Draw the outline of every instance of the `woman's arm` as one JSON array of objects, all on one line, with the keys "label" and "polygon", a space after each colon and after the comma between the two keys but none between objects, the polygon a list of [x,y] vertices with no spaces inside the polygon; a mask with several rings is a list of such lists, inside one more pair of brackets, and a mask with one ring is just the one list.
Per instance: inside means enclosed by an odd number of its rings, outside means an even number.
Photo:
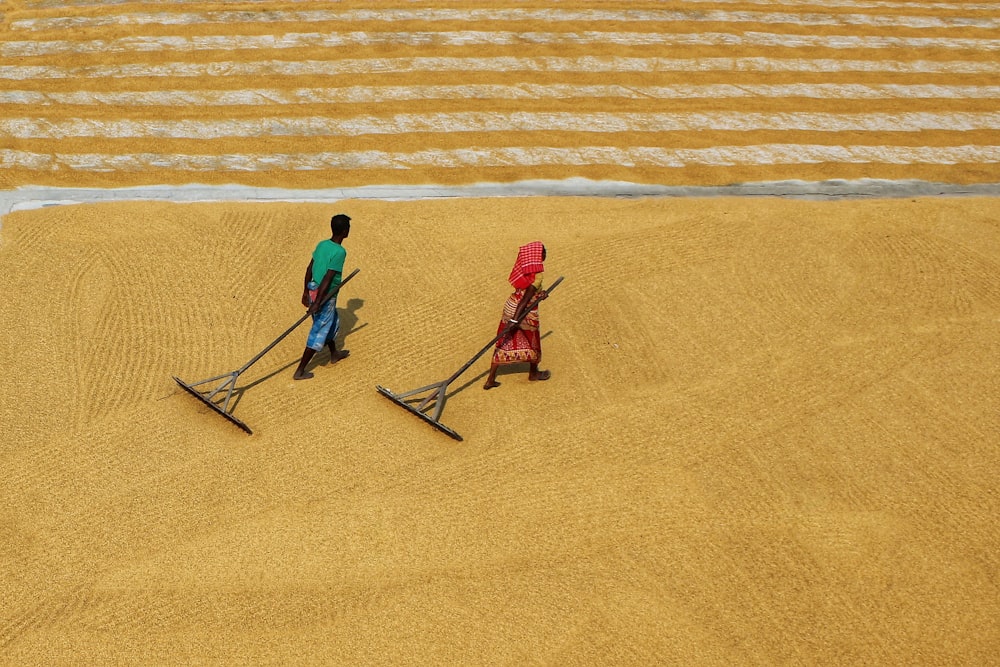
[{"label": "woman's arm", "polygon": [[519,324],[526,313],[529,306],[536,293],[536,289],[534,285],[530,285],[525,291],[517,307],[513,320]]}]

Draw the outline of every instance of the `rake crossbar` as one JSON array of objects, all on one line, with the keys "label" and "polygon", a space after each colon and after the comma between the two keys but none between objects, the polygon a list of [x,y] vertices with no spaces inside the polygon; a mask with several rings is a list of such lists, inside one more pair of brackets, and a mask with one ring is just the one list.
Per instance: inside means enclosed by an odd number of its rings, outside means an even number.
[{"label": "rake crossbar", "polygon": [[[503,330],[459,369],[447,379],[426,386],[400,393],[395,393],[382,385],[377,386],[377,391],[392,402],[419,417],[427,423],[458,441],[464,440],[459,434],[440,422],[447,397],[447,388],[481,357],[512,332],[515,327],[511,326]],[[559,277],[545,291],[548,296],[561,282],[564,277]],[[524,313],[530,312],[542,301],[540,297],[533,300]]]},{"label": "rake crossbar", "polygon": [[[389,389],[377,385],[377,391],[388,399],[459,442],[464,439],[459,434],[439,421],[440,414],[444,404],[444,397],[443,393],[447,386],[443,383],[438,383],[424,388],[403,394],[393,394]],[[436,398],[438,407],[435,411],[436,417],[428,416],[425,412],[402,400],[411,394],[437,387],[441,387],[439,391],[430,396]]]},{"label": "rake crossbar", "polygon": [[[186,383],[176,376],[173,377],[177,384],[193,396],[204,403],[208,407],[222,416],[240,428],[248,434],[252,434],[252,430],[243,422],[232,415],[228,410],[228,405],[238,373],[234,373],[189,384]],[[195,388],[198,385],[223,378],[224,377],[231,378],[225,382],[214,392],[210,394],[204,393]],[[225,408],[211,401],[211,397],[216,393],[227,386],[228,384],[227,398],[225,402]]]},{"label": "rake crossbar", "polygon": [[[231,413],[230,404],[235,388],[236,381],[241,375],[305,321],[311,315],[307,312],[290,327],[240,368],[234,371],[195,382],[187,383],[176,376],[172,376],[178,385],[216,412],[249,434],[253,431],[243,422],[236,418]],[[337,287],[332,290],[320,301],[321,306],[339,293],[341,287],[358,273],[360,269],[354,269],[348,276],[343,279]],[[219,381],[223,381],[212,389],[203,390],[196,387]],[[217,401],[212,400],[224,392],[224,396]]]}]

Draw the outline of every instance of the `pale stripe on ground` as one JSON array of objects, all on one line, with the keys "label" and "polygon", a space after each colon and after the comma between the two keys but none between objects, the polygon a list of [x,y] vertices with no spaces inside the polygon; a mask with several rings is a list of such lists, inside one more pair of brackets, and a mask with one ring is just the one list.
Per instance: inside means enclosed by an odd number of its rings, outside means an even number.
[{"label": "pale stripe on ground", "polygon": [[619,11],[597,10],[527,9],[374,9],[337,11],[328,10],[255,12],[232,11],[212,12],[184,12],[126,13],[108,16],[19,19],[10,22],[13,30],[40,30],[123,25],[188,25],[210,23],[237,24],[241,23],[322,22],[462,21],[469,22],[498,21],[588,22],[648,22],[789,24],[815,26],[846,25],[932,29],[973,27],[987,29],[1000,28],[1000,19],[975,17],[904,16],[848,13],[840,14],[708,10],[702,11],[654,10],[629,10]]},{"label": "pale stripe on ground", "polygon": [[0,135],[21,139],[58,139],[78,137],[215,139],[237,137],[261,137],[395,135],[411,133],[576,132],[602,133],[716,131],[903,132],[1000,130],[1000,112],[968,113],[873,113],[869,114],[708,112],[704,113],[575,113],[561,112],[539,113],[522,112],[506,113],[465,112],[461,113],[395,114],[389,117],[363,116],[341,119],[324,117],[203,120],[101,120],[76,119],[55,121],[31,118],[0,119]]},{"label": "pale stripe on ground", "polygon": [[[988,3],[917,2],[885,0],[699,0],[685,0],[686,4],[704,4],[721,5],[728,4],[773,6],[800,7],[816,7],[822,9],[838,8],[857,9],[907,9],[915,11],[933,11],[940,10],[963,11],[990,11],[996,9],[996,5]],[[99,5],[111,7],[127,4],[132,4],[133,0],[64,0],[60,2],[33,3],[37,6],[60,8],[82,7]],[[203,4],[205,0],[171,0],[170,5]],[[273,4],[273,0],[243,0],[242,4],[252,5],[262,3]],[[313,4],[316,0],[285,0],[289,4]]]},{"label": "pale stripe on ground", "polygon": [[751,5],[802,7],[870,9],[905,9],[917,11],[924,10],[983,11],[996,11],[996,4],[982,3],[919,2],[898,2],[890,0],[733,0],[685,0],[685,4],[696,4],[700,3],[718,5],[728,4]]},{"label": "pale stripe on ground", "polygon": [[[8,25],[23,32],[67,31],[54,37],[0,41],[0,80],[28,82],[0,93],[0,104],[39,106],[26,114],[7,111],[0,120],[0,136],[13,140],[109,139],[246,140],[239,154],[203,155],[189,144],[175,143],[183,154],[137,152],[137,146],[122,141],[129,154],[84,152],[92,143],[55,144],[63,153],[21,144],[0,154],[0,168],[48,171],[279,171],[540,166],[606,165],[641,167],[734,166],[816,164],[996,164],[998,146],[974,146],[956,133],[977,132],[979,141],[1000,129],[1000,111],[959,110],[951,103],[942,110],[883,113],[838,113],[835,101],[823,106],[832,111],[624,113],[614,100],[705,100],[705,108],[715,99],[932,100],[992,100],[1000,97],[997,14],[968,14],[974,5],[835,0],[798,13],[715,9],[421,8],[342,10],[290,3],[274,11],[167,11],[114,13],[110,10],[33,17],[24,11]],[[609,99],[604,111],[571,113],[562,111],[482,112],[451,102],[446,113],[407,103],[431,100],[548,100],[558,100]],[[642,133],[782,132],[783,143],[695,148],[673,141],[634,137]],[[416,133],[505,136],[513,148],[469,146],[393,152],[395,137]],[[366,151],[333,152],[322,142],[298,143],[314,153],[269,154],[254,138],[351,137],[386,136]],[[764,53],[740,58],[708,57],[536,56],[522,46],[560,53],[619,48],[630,54],[695,56],[704,53]],[[556,132],[589,133],[594,143],[620,144],[620,137],[661,146],[539,146]],[[790,49],[867,50],[898,58],[774,58]],[[252,118],[229,118],[223,109],[191,120],[176,116],[181,107],[261,106]],[[287,105],[388,104],[364,115],[309,109],[304,117],[294,117]],[[273,24],[280,33],[187,35],[182,29],[201,24],[228,24],[201,32],[231,33],[252,24]],[[877,142],[881,145],[822,146],[832,132],[851,132],[851,143]],[[337,59],[337,54],[353,55],[355,47],[374,49],[358,53],[421,54],[407,57]],[[703,72],[705,85],[655,85],[668,72],[678,81]],[[114,106],[113,117],[81,118],[81,106]],[[800,74],[803,81],[777,84],[759,83],[767,74]],[[338,85],[384,74],[397,76],[383,85]],[[435,73],[450,85],[402,85]],[[494,57],[440,57],[458,47],[475,47],[467,52]],[[945,135],[953,146],[891,146],[894,141],[937,144]],[[283,60],[282,51],[297,49],[319,58]],[[127,80],[132,90],[100,90],[110,80]],[[55,65],[46,58],[90,54],[89,65],[68,58]],[[239,50],[254,60],[210,61]],[[863,13],[859,9],[892,7],[902,15]],[[773,32],[740,29],[743,24],[774,25]],[[779,0],[775,5],[811,6],[806,0]],[[196,79],[197,91],[169,78]],[[823,74],[839,74],[844,83],[822,82]],[[714,32],[682,32],[708,22]],[[419,31],[389,22],[424,22]],[[533,22],[530,33],[516,30],[518,21]],[[917,15],[952,9],[959,15]],[[215,80],[237,90],[212,90]],[[919,132],[955,133],[923,139]],[[145,27],[177,35],[143,34]],[[518,132],[537,133],[529,138],[509,139]],[[240,89],[238,76],[257,87]],[[478,30],[503,21],[502,30]],[[448,144],[485,142],[456,138]],[[161,106],[160,112],[128,110]],[[792,34],[811,26],[815,34]]]},{"label": "pale stripe on ground", "polygon": [[620,46],[733,46],[848,49],[940,49],[990,51],[1000,50],[1000,39],[831,35],[789,35],[757,32],[729,33],[582,32],[467,31],[401,32],[288,33],[279,35],[153,36],[139,36],[108,40],[75,41],[69,40],[0,42],[0,56],[9,58],[66,54],[182,52],[213,50],[243,50],[321,48],[386,45],[425,46],[506,46],[522,44],[547,45],[586,44],[614,44]]},{"label": "pale stripe on ground", "polygon": [[618,72],[627,73],[698,72],[896,73],[905,74],[1000,74],[1000,63],[983,61],[788,59],[760,57],[734,58],[696,58],[688,59],[579,56],[575,57],[545,57],[450,58],[434,57],[292,61],[269,60],[244,62],[226,61],[203,63],[177,62],[69,67],[37,66],[0,66],[0,79],[16,80],[145,77],[184,77],[287,76],[435,72],[528,72],[583,73]]},{"label": "pale stripe on ground", "polygon": [[140,154],[46,154],[0,149],[0,169],[22,168],[40,171],[67,168],[74,170],[106,172],[160,169],[211,172],[295,171],[345,169],[374,169],[401,170],[430,167],[440,169],[478,167],[543,166],[556,164],[577,166],[604,165],[679,168],[694,166],[800,165],[824,163],[887,164],[905,165],[924,164],[1000,163],[1000,145],[984,146],[913,147],[893,146],[840,146],[793,144],[768,144],[751,146],[724,146],[696,149],[666,149],[658,147],[631,147],[588,146],[572,148],[526,147],[480,149],[428,150],[406,153],[382,151],[326,152],[307,154],[251,154],[197,155],[144,153]]},{"label": "pale stripe on ground", "polygon": [[372,103],[394,101],[491,99],[496,100],[528,100],[584,98],[663,99],[787,98],[842,99],[1000,99],[1000,86],[901,85],[897,84],[817,84],[737,85],[733,84],[654,86],[526,84],[513,85],[476,84],[445,86],[354,86],[339,88],[320,88],[217,90],[171,90],[126,92],[103,91],[46,92],[26,90],[0,91],[0,104],[63,105],[180,106],[253,106],[318,104]]}]

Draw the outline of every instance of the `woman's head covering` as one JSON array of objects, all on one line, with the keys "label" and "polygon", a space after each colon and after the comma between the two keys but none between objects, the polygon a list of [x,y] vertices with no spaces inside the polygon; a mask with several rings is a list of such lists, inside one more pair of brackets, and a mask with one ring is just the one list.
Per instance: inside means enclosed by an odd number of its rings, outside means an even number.
[{"label": "woman's head covering", "polygon": [[534,281],[535,274],[543,272],[543,258],[544,246],[539,240],[520,247],[516,260],[508,280],[516,288],[521,289],[526,287]]}]

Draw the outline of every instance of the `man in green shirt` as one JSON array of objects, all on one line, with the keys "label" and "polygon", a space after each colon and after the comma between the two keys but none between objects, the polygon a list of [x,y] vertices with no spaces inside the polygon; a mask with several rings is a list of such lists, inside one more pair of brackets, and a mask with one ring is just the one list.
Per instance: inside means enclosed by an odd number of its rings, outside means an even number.
[{"label": "man in green shirt", "polygon": [[329,346],[332,363],[345,358],[350,354],[348,350],[337,351],[335,341],[339,328],[339,319],[336,307],[336,295],[321,303],[324,297],[340,285],[347,251],[342,244],[350,233],[350,217],[341,213],[331,218],[331,238],[320,242],[315,249],[305,275],[302,302],[312,317],[313,322],[301,360],[293,378],[299,380],[312,378],[313,374],[306,369],[313,356],[325,346]]}]

